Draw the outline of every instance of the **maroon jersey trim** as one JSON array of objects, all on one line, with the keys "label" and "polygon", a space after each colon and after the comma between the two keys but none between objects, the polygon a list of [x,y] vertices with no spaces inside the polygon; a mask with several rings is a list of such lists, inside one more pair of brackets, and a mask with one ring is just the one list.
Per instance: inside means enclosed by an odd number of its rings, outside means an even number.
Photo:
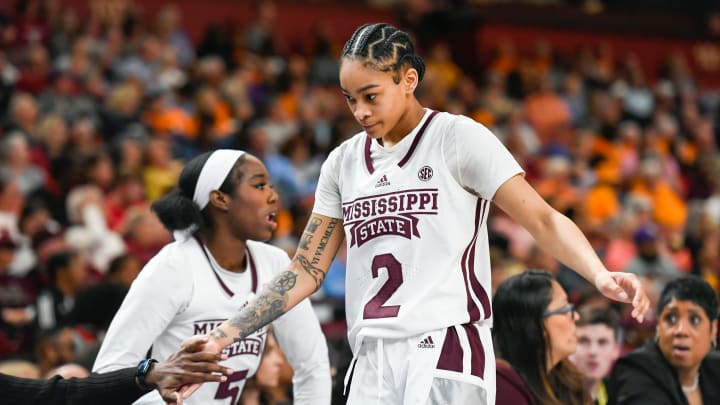
[{"label": "maroon jersey trim", "polygon": [[364,158],[366,167],[370,175],[374,173],[374,167],[371,160],[370,151],[372,139],[370,136],[366,136],[364,152]]},{"label": "maroon jersey trim", "polygon": [[[438,111],[432,111],[429,116],[422,125],[414,139],[408,151],[398,164],[398,166],[402,168],[409,160],[412,156],[420,141],[426,129],[433,118],[437,115]],[[366,136],[364,151],[364,161],[369,174],[373,174],[375,170],[372,163],[370,151],[371,147],[372,139],[370,136]]]},{"label": "maroon jersey trim", "polygon": [[[469,277],[470,283],[473,291],[480,301],[483,309],[484,319],[488,319],[491,315],[491,306],[489,297],[486,291],[476,276],[474,269],[476,245],[473,241],[473,246],[470,252],[468,261],[470,266]],[[478,216],[476,210],[476,226],[479,228],[484,219],[490,201],[482,199],[481,202],[482,207]],[[476,239],[478,234],[476,230]]]},{"label": "maroon jersey trim", "polygon": [[475,215],[475,229],[472,237],[469,243],[466,247],[461,260],[461,268],[465,284],[467,303],[467,308],[470,318],[471,323],[480,320],[480,311],[478,306],[473,298],[470,290],[472,290],[478,298],[483,308],[485,318],[490,317],[490,304],[486,294],[475,273],[474,263],[476,243],[479,234],[480,226],[488,201],[483,199],[478,199]]},{"label": "maroon jersey trim", "polygon": [[433,111],[429,116],[420,129],[417,135],[414,139],[407,153],[404,157],[397,165],[402,168],[409,160],[413,154],[419,143],[426,129],[434,117],[437,115],[438,111]]},{"label": "maroon jersey trim", "polygon": [[[198,243],[209,264],[210,268],[214,275],[220,286],[229,297],[233,297],[234,293],[225,283],[215,269],[202,241],[195,234],[194,238]],[[251,280],[251,288],[253,293],[256,293],[257,287],[257,272],[254,261],[249,249],[246,245],[246,254],[250,266]]]},{"label": "maroon jersey trim", "polygon": [[257,271],[255,265],[255,263],[249,248],[248,248],[246,244],[246,256],[248,257],[249,267],[250,265],[251,279],[251,291],[254,293],[258,292],[257,291],[257,283],[258,285],[257,276]]}]

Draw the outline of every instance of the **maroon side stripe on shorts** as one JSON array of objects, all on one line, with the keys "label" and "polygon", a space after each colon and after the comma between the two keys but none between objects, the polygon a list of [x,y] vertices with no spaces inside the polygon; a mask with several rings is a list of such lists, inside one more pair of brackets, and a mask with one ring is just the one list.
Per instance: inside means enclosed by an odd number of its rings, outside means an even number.
[{"label": "maroon side stripe on shorts", "polygon": [[463,350],[454,326],[448,327],[445,339],[437,365],[437,369],[460,372],[463,372]]},{"label": "maroon side stripe on shorts", "polygon": [[471,374],[482,379],[484,378],[485,362],[485,354],[481,339],[480,338],[479,332],[476,326],[468,324],[462,325],[466,332],[471,350]]}]

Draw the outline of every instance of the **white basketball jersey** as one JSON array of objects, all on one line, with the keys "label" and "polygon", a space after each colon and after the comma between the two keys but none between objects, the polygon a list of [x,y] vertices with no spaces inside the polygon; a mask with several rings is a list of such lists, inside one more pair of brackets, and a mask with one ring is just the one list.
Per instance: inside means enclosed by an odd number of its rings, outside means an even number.
[{"label": "white basketball jersey", "polygon": [[[491,301],[490,264],[486,225],[491,198],[496,188],[506,180],[522,171],[510,154],[488,130],[465,117],[428,111],[418,127],[395,146],[385,149],[363,132],[346,141],[333,152],[326,163],[316,199],[315,212],[334,217],[339,213],[332,205],[332,194],[325,191],[327,186],[335,187],[340,198],[347,243],[346,304],[350,344],[356,354],[361,337],[400,338],[451,326],[477,322],[491,317]],[[492,142],[482,141],[493,147],[471,152],[481,159],[492,161],[493,169],[482,175],[489,178],[473,188],[482,192],[471,192],[461,185],[449,168],[445,151],[449,144],[459,147],[465,144],[454,139],[459,131],[473,132],[471,137],[493,137]],[[468,169],[460,165],[460,176]]]},{"label": "white basketball jersey", "polygon": [[[287,254],[280,249],[258,242],[247,241],[247,270],[242,273],[234,273],[222,269],[197,239],[192,238],[182,242],[175,242],[164,248],[146,267],[135,282],[122,307],[114,319],[94,367],[95,371],[101,371],[108,366],[123,361],[122,356],[132,357],[130,362],[136,364],[138,353],[122,353],[126,351],[137,352],[146,351],[152,345],[150,356],[162,361],[177,351],[182,341],[193,335],[206,335],[222,322],[238,313],[247,301],[251,293],[255,293],[289,262]],[[237,403],[246,379],[254,375],[258,367],[265,344],[267,327],[263,328],[238,342],[226,347],[224,351],[230,357],[221,363],[235,371],[226,381],[221,383],[204,383],[184,404],[212,404],[233,405]],[[171,317],[167,326],[156,335],[154,342],[126,335],[142,333],[144,322],[133,321],[131,302],[144,301],[145,311],[153,311],[154,298],[163,303],[168,294],[185,295],[182,291],[178,291],[171,285],[151,285],[158,281],[152,279],[153,273],[160,273],[160,267],[174,267],[177,272],[176,277],[188,277],[181,282],[186,295],[182,302],[168,305],[177,307],[170,312],[158,309],[158,323],[168,322],[167,317]],[[139,399],[135,404],[165,404],[159,394],[155,390]],[[155,291],[156,297],[150,296],[138,297],[137,293],[145,295],[151,290]],[[184,289],[189,284],[190,290]]]}]

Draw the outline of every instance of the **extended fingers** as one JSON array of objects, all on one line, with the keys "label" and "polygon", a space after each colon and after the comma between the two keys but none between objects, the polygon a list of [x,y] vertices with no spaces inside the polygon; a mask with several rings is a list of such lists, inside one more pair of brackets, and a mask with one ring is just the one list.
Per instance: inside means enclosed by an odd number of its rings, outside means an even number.
[{"label": "extended fingers", "polygon": [[[186,371],[181,375],[179,379],[181,380],[183,385],[188,384],[199,384],[205,382],[223,382],[227,380],[227,374],[219,374],[207,372],[197,371]],[[232,375],[232,372],[228,373]]]},{"label": "extended fingers", "polygon": [[649,308],[649,299],[643,288],[641,283],[636,276],[631,274],[627,278],[631,285],[634,293],[632,302],[633,310],[631,314],[638,322],[642,323],[645,315]]},{"label": "extended fingers", "polygon": [[227,355],[223,354],[217,354],[205,352],[199,352],[186,355],[181,366],[184,370],[198,372],[232,374],[232,370],[217,363],[220,361],[227,359]]}]

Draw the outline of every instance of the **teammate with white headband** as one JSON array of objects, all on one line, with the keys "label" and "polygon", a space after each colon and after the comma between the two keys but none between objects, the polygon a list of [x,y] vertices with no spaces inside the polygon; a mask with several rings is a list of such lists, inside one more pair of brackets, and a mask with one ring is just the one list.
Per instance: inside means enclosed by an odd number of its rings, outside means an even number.
[{"label": "teammate with white headband", "polygon": [[[104,372],[135,365],[151,351],[152,358],[164,359],[177,350],[183,340],[193,335],[205,335],[233,314],[290,262],[287,254],[279,248],[258,241],[269,240],[277,225],[278,195],[270,185],[268,172],[260,160],[242,151],[223,149],[201,155],[188,162],[179,177],[177,190],[153,203],[152,208],[169,231],[182,231],[180,238],[164,247],[145,267],[135,281],[109,329],[93,368],[94,372]],[[273,323],[274,335],[294,369],[294,404],[329,404],[331,384],[326,342],[309,301],[305,301]],[[267,337],[267,327],[249,335],[224,349],[229,358],[221,364],[236,371],[226,382],[205,384],[187,400],[185,404],[236,404],[245,382],[257,370]],[[135,404],[165,404],[155,391],[143,397]]]},{"label": "teammate with white headband", "polygon": [[[222,149],[211,153],[209,157],[203,166],[197,181],[193,195],[193,200],[202,211],[210,201],[210,193],[214,190],[219,189],[239,158],[243,156],[246,152],[237,150]],[[225,177],[217,175],[225,173]]]}]

